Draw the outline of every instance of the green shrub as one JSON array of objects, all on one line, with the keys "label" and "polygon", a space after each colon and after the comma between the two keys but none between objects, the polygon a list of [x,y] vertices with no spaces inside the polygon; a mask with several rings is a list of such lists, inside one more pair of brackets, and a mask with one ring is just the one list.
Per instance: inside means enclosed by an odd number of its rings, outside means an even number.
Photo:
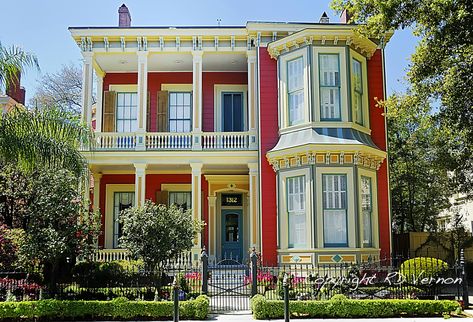
[{"label": "green shrub", "polygon": [[407,282],[414,282],[420,275],[422,279],[423,278],[437,277],[440,273],[448,269],[448,264],[445,262],[439,259],[427,257],[418,257],[416,258],[410,259],[403,262],[400,267],[400,273],[405,277]]},{"label": "green shrub", "polygon": [[[72,301],[46,300],[26,302],[0,302],[0,320],[26,320],[49,319],[53,320],[74,319],[93,319],[97,320],[110,319],[133,319],[137,318],[156,319],[167,319],[172,318],[173,312],[173,303],[170,301],[157,302],[151,301],[130,301],[125,298],[117,298],[111,301]],[[205,296],[199,296],[196,300],[180,302],[179,312],[181,318],[186,319],[206,319],[208,314],[209,306],[209,299]]]},{"label": "green shrub", "polygon": [[[444,316],[454,312],[461,312],[461,306],[457,301],[441,300],[351,300],[342,295],[334,295],[331,300],[317,301],[290,301],[290,311],[292,317],[329,318],[377,318],[407,316]],[[284,302],[280,300],[266,300],[262,295],[257,295],[251,299],[251,309],[256,319],[275,319],[284,317]]]}]

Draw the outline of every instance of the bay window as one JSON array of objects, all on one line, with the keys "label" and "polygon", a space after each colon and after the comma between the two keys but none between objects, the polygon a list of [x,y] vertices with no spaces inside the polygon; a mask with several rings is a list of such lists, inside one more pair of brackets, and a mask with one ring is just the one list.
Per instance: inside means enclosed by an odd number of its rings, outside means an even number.
[{"label": "bay window", "polygon": [[293,60],[287,62],[287,89],[288,111],[288,126],[300,124],[304,121],[304,70],[303,57],[300,57]]},{"label": "bay window", "polygon": [[319,84],[320,106],[321,121],[341,121],[341,106],[340,89],[341,85],[340,78],[340,61],[339,54],[327,54],[319,54]]},{"label": "bay window", "polygon": [[325,174],[322,176],[323,194],[323,218],[324,240],[324,247],[344,247],[348,246],[347,213],[347,179],[346,175],[334,174]]},{"label": "bay window", "polygon": [[289,236],[288,245],[291,248],[306,247],[306,206],[305,183],[305,177],[303,174],[302,176],[290,177],[286,179],[287,201],[288,225]]},{"label": "bay window", "polygon": [[353,84],[353,104],[354,108],[355,122],[361,125],[364,125],[363,116],[363,88],[362,67],[362,63],[356,59],[352,59],[352,66],[353,78],[352,76]]}]

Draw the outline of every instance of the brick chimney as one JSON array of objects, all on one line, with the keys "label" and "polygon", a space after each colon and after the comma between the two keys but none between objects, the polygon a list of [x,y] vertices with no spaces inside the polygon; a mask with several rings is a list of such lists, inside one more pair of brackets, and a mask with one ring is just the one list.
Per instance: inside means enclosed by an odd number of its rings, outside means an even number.
[{"label": "brick chimney", "polygon": [[17,78],[6,90],[6,94],[17,102],[24,105],[25,103],[25,91],[24,87],[20,86],[21,76],[20,72],[19,74],[18,72]]},{"label": "brick chimney", "polygon": [[351,16],[347,11],[348,10],[344,9],[341,14],[340,17],[340,22],[343,23],[348,24],[353,22],[350,22]]},{"label": "brick chimney", "polygon": [[124,28],[129,28],[131,25],[131,16],[129,10],[124,3],[118,10],[119,16],[119,27]]}]

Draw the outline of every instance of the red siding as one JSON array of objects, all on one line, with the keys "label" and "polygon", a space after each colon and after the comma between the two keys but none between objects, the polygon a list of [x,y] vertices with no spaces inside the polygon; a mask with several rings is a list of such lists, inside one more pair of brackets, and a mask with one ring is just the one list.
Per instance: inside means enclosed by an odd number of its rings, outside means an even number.
[{"label": "red siding", "polygon": [[262,252],[264,260],[270,264],[277,264],[277,211],[276,204],[277,200],[276,193],[276,175],[266,158],[266,153],[275,146],[278,140],[278,100],[277,77],[277,62],[270,58],[266,48],[260,48],[260,57],[259,61],[260,69],[260,77],[259,81],[260,93],[260,128],[261,134],[260,138],[261,158],[261,189],[262,193],[261,197],[262,209]]},{"label": "red siding", "polygon": [[240,85],[248,83],[248,79],[247,72],[209,72],[207,73],[203,73],[203,85],[202,89],[203,95],[203,113],[202,117],[203,121],[203,131],[208,132],[214,131],[214,84],[231,84]]},{"label": "red siding", "polygon": [[[378,49],[373,56],[368,62],[368,85],[370,106],[370,114],[371,136],[375,144],[386,152],[386,129],[385,125],[384,110],[375,106],[376,104],[375,98],[384,99],[383,86],[383,71],[381,50]],[[389,215],[389,201],[388,180],[387,161],[385,160],[381,166],[377,173],[378,185],[378,198],[379,220],[379,232],[381,255],[390,255],[391,251],[390,237],[391,225]]]},{"label": "red siding", "polygon": [[[214,130],[214,84],[247,84],[247,72],[203,72],[203,113],[202,117],[203,121],[203,131],[208,131],[210,132]],[[161,84],[192,84],[192,72],[152,72],[148,74],[148,90],[150,94],[150,113],[149,117],[151,121],[151,131],[156,131],[157,92],[161,90]],[[108,90],[110,84],[137,84],[137,73],[107,73],[104,79],[104,90]]]},{"label": "red siding", "polygon": [[105,220],[106,186],[108,184],[135,184],[135,174],[115,175],[106,175],[108,174],[102,176],[100,183],[99,205],[101,213],[101,234],[99,237],[99,247],[102,248],[104,247],[105,229]]}]

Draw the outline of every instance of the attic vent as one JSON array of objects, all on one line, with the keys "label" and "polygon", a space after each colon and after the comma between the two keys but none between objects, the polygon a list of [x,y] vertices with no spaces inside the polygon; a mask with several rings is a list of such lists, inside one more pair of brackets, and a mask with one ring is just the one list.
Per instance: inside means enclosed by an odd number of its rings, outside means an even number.
[{"label": "attic vent", "polygon": [[323,12],[323,13],[319,21],[319,23],[323,23],[326,24],[330,23],[330,20],[326,12]]}]

